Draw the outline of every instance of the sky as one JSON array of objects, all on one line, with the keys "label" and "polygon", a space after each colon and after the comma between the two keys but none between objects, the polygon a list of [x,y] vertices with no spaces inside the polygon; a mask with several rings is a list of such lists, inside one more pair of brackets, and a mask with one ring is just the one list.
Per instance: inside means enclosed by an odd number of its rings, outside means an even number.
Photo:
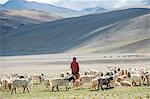
[{"label": "sky", "polygon": [[[143,5],[147,3],[148,2],[150,2],[150,0],[26,0],[28,1],[32,1],[44,3],[52,4],[56,6],[59,6],[69,8],[76,10],[80,10],[86,8],[96,7],[99,6],[97,7],[102,7],[107,9],[116,8],[128,6]],[[9,0],[0,0],[0,3],[4,3],[3,4]]]}]

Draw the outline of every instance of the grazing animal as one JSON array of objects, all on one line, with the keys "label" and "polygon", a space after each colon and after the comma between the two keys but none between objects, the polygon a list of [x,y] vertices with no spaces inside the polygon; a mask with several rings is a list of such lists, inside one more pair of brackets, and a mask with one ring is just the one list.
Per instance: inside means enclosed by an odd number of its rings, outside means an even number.
[{"label": "grazing animal", "polygon": [[57,89],[58,92],[59,90],[59,86],[65,86],[66,87],[66,91],[69,90],[69,84],[71,81],[75,81],[75,77],[73,76],[71,76],[67,78],[55,78],[51,79],[51,80],[52,91],[54,91],[55,86]]},{"label": "grazing animal", "polygon": [[100,86],[103,91],[104,89],[103,87],[105,84],[106,88],[110,88],[109,84],[112,79],[113,81],[113,77],[109,76],[104,76],[106,77],[100,77],[98,80],[98,91]]},{"label": "grazing animal", "polygon": [[140,85],[141,85],[144,79],[144,77],[139,74],[131,74],[131,77],[132,85],[135,85],[136,87],[137,83]]},{"label": "grazing animal", "polygon": [[105,76],[111,76],[115,74],[111,71],[107,72],[106,71]]},{"label": "grazing animal", "polygon": [[60,75],[60,77],[65,77],[65,72],[61,72]]},{"label": "grazing animal", "polygon": [[46,88],[45,91],[48,90],[50,90],[50,87],[51,83],[50,85],[51,81],[50,78],[46,78],[45,80],[44,78],[44,84]]},{"label": "grazing animal", "polygon": [[6,89],[4,90],[9,89],[9,92],[11,90],[12,86],[12,81],[10,79],[3,77],[1,80],[1,82],[3,89]]},{"label": "grazing animal", "polygon": [[90,70],[87,70],[85,71],[85,75],[95,75],[101,72],[98,71],[93,69]]},{"label": "grazing animal", "polygon": [[34,74],[30,77],[32,77],[33,84],[41,84],[42,82],[43,80],[44,82],[44,74]]},{"label": "grazing animal", "polygon": [[95,75],[84,75],[80,77],[82,89],[84,86],[84,84],[89,83],[91,83],[92,80],[97,77],[101,77],[102,76],[101,73],[99,73]]},{"label": "grazing animal", "polygon": [[73,87],[76,88],[77,88],[82,85],[80,78],[78,79],[76,79],[73,83]]},{"label": "grazing animal", "polygon": [[26,88],[28,92],[30,92],[32,85],[32,79],[31,78],[28,78],[24,79],[16,79],[13,81],[13,85],[12,92],[11,91],[12,95],[14,90],[16,94],[16,88],[21,87],[23,87],[23,92],[24,94]]},{"label": "grazing animal", "polygon": [[92,91],[93,89],[96,90],[98,89],[98,84],[99,84],[98,80],[99,78],[98,77],[94,79],[91,81],[91,85]]}]

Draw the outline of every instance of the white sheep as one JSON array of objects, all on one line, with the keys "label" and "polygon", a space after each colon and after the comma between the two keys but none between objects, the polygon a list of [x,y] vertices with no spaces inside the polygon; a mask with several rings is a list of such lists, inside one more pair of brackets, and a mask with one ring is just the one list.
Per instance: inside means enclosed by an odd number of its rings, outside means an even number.
[{"label": "white sheep", "polygon": [[72,72],[71,71],[67,71],[66,74],[67,76],[71,76],[72,74]]},{"label": "white sheep", "polygon": [[50,85],[51,81],[50,78],[45,78],[44,80],[44,84],[46,88],[45,91],[48,90],[50,90],[50,87],[51,83]]},{"label": "white sheep", "polygon": [[72,75],[71,71],[66,71],[68,72],[62,72],[60,73],[60,77],[67,77]]},{"label": "white sheep", "polygon": [[99,71],[92,69],[91,70],[87,70],[85,71],[85,75],[95,75],[99,73]]},{"label": "white sheep", "polygon": [[77,79],[73,82],[73,86],[75,89],[79,88],[79,85],[80,87],[82,83],[81,82],[80,78],[78,79]]},{"label": "white sheep", "polygon": [[128,70],[126,69],[122,69],[118,72],[119,74],[119,76],[126,75],[128,74]]},{"label": "white sheep", "polygon": [[5,89],[9,89],[9,92],[11,90],[12,86],[12,80],[5,77],[4,76],[1,80],[1,87],[2,85],[3,89],[7,90]]},{"label": "white sheep", "polygon": [[65,77],[65,72],[61,72],[60,75],[60,77]]},{"label": "white sheep", "polygon": [[66,87],[66,91],[69,90],[69,86],[68,88],[70,82],[73,80],[75,80],[75,77],[73,76],[66,78],[53,78],[51,79],[51,83],[50,83],[52,87],[52,91],[54,91],[55,86],[57,89],[58,92],[59,90],[59,88],[57,87],[61,86],[65,86]]},{"label": "white sheep", "polygon": [[93,89],[96,90],[96,86],[97,88],[99,83],[98,80],[100,78],[96,77],[98,78],[94,78],[91,82],[91,87],[93,91]]},{"label": "white sheep", "polygon": [[143,77],[139,74],[131,74],[131,77],[132,85],[137,85],[138,82],[140,86],[141,85],[143,80]]},{"label": "white sheep", "polygon": [[89,83],[95,78],[103,76],[99,73],[95,75],[84,75],[80,77],[82,88],[84,87],[84,84]]},{"label": "white sheep", "polygon": [[12,92],[11,92],[12,94],[14,90],[16,94],[16,88],[21,87],[25,88],[23,89],[23,93],[24,93],[26,88],[27,88],[27,91],[30,92],[32,85],[32,79],[31,78],[28,78],[24,79],[16,79],[13,81],[13,85]]},{"label": "white sheep", "polygon": [[129,68],[129,72],[132,74],[138,74],[146,70],[142,68],[138,68],[136,67],[134,68]]},{"label": "white sheep", "polygon": [[88,70],[86,70],[84,74],[86,75],[90,75],[90,71]]},{"label": "white sheep", "polygon": [[40,84],[44,79],[44,75],[42,74],[34,74],[31,76],[33,83],[34,84]]}]

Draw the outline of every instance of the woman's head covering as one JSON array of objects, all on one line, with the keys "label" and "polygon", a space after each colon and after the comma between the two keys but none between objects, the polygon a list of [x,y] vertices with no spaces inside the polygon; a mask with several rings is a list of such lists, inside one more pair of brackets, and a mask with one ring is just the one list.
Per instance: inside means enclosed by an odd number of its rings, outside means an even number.
[{"label": "woman's head covering", "polygon": [[76,61],[76,57],[73,57],[73,61]]}]

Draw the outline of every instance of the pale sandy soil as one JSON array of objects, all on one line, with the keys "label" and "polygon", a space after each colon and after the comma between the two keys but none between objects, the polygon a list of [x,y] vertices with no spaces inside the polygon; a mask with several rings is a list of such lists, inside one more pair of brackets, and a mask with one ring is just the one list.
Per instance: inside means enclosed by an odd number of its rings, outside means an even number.
[{"label": "pale sandy soil", "polygon": [[150,69],[150,59],[149,55],[136,55],[136,57],[133,53],[131,56],[127,56],[130,54],[121,54],[110,55],[90,54],[82,54],[78,55],[68,54],[55,54],[51,55],[41,55],[23,56],[18,56],[4,57],[0,57],[0,75],[2,75],[6,73],[21,73],[25,74],[43,73],[50,77],[58,76],[60,73],[61,72],[70,70],[70,62],[72,61],[72,57],[76,56],[80,65],[80,71],[82,75],[86,69],[95,69],[104,72],[106,71],[108,66],[113,66],[125,68],[136,67],[143,67],[147,69]]}]

